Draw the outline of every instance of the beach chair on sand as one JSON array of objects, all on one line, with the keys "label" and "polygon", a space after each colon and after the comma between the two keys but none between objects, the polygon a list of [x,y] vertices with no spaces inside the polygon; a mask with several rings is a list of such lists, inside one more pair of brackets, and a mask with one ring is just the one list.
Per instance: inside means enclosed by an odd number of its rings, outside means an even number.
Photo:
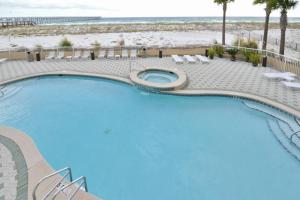
[{"label": "beach chair on sand", "polygon": [[206,57],[201,55],[197,55],[195,56],[201,63],[205,63],[207,64],[211,61]]},{"label": "beach chair on sand", "polygon": [[7,58],[4,58],[0,59],[0,65],[4,63],[8,60]]},{"label": "beach chair on sand", "polygon": [[266,73],[262,74],[265,75],[263,76],[269,79],[281,79],[287,81],[291,81],[295,80],[295,77],[296,75],[292,73],[288,72],[275,72],[271,73]]},{"label": "beach chair on sand", "polygon": [[114,49],[110,49],[108,52],[107,58],[112,59],[114,58]]},{"label": "beach chair on sand", "polygon": [[122,49],[122,58],[123,58],[127,59],[128,57],[128,50],[126,49]]},{"label": "beach chair on sand", "polygon": [[137,58],[137,49],[132,49],[130,52],[130,58],[133,59]]},{"label": "beach chair on sand", "polygon": [[75,51],[74,56],[73,54],[72,59],[80,59],[81,57],[81,51],[77,50],[79,51]]},{"label": "beach chair on sand", "polygon": [[99,55],[98,53],[98,58],[101,59],[105,58],[106,54],[106,50],[100,50]]},{"label": "beach chair on sand", "polygon": [[50,51],[49,53],[45,58],[45,60],[50,60],[55,58],[55,52],[54,51]]},{"label": "beach chair on sand", "polygon": [[64,51],[59,51],[57,57],[56,55],[55,59],[63,59],[64,57]]},{"label": "beach chair on sand", "polygon": [[293,89],[300,89],[300,83],[292,82],[282,81],[283,84],[287,87]]},{"label": "beach chair on sand", "polygon": [[188,63],[196,63],[196,61],[192,56],[188,55],[184,55],[184,57]]},{"label": "beach chair on sand", "polygon": [[82,59],[89,59],[90,57],[90,51],[87,50],[83,52]]},{"label": "beach chair on sand", "polygon": [[184,60],[180,57],[177,55],[173,55],[171,56],[173,60],[176,64],[183,64],[184,62]]}]

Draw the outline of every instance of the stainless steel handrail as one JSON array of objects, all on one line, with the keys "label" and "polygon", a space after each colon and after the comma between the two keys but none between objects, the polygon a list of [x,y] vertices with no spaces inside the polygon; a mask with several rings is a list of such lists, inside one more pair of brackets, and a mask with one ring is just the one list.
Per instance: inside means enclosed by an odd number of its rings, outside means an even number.
[{"label": "stainless steel handrail", "polygon": [[60,193],[61,192],[67,188],[68,188],[77,183],[81,181],[82,181],[76,189],[75,192],[72,193],[71,197],[67,198],[70,200],[74,197],[82,186],[83,184],[84,186],[85,192],[88,192],[86,177],[83,176],[73,181],[69,184],[68,184],[65,186],[61,188],[53,195],[52,200],[55,200],[56,198]]},{"label": "stainless steel handrail", "polygon": [[67,171],[66,176],[69,175],[69,179],[71,183],[72,181],[72,172],[70,167],[65,167],[67,168],[64,168],[53,173],[46,176],[39,180],[35,187],[34,187],[32,195],[33,199],[33,200],[37,200],[36,196],[36,192],[40,184],[44,182],[46,180],[54,176],[66,171],[66,173]]}]

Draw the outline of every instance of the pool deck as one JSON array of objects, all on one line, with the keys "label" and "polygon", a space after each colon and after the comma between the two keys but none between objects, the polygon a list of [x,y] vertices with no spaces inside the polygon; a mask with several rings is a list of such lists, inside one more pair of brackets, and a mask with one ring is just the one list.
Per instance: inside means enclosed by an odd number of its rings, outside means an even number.
[{"label": "pool deck", "polygon": [[[249,63],[239,61],[233,62],[227,59],[216,59],[207,64],[175,64],[171,58],[139,58],[131,62],[128,60],[99,60],[91,61],[87,60],[69,61],[62,60],[58,61],[44,61],[38,62],[16,61],[10,61],[0,65],[0,86],[7,83],[36,76],[64,74],[69,75],[82,75],[106,78],[117,80],[129,84],[133,84],[130,80],[129,76],[131,71],[140,70],[147,67],[166,68],[177,68],[186,73],[188,78],[188,82],[185,88],[180,90],[168,92],[177,95],[221,95],[247,98],[268,104],[294,115],[300,118],[300,90],[293,90],[286,88],[279,80],[270,80],[263,77],[263,73],[268,72],[274,72],[273,68],[254,67]],[[40,154],[35,146],[33,141],[24,134],[14,129],[0,126],[0,200],[13,199],[26,199],[24,195],[31,199],[31,194],[33,187],[37,180],[53,171],[46,161]],[[19,170],[24,168],[28,171],[27,175]],[[96,199],[95,197],[89,196],[84,199]],[[26,179],[28,179],[28,190],[23,188],[27,185]]]}]

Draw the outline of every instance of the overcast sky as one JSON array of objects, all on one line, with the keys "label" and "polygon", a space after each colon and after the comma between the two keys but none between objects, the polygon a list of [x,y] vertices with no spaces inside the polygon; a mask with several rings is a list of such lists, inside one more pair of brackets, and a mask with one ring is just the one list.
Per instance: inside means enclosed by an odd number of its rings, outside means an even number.
[{"label": "overcast sky", "polygon": [[[0,0],[0,16],[91,16],[114,17],[143,17],[166,16],[222,16],[222,7],[213,3],[213,0],[136,0]],[[236,2],[229,5],[228,12],[228,16],[264,16],[264,11],[262,6],[256,6],[252,5],[253,0],[236,0]],[[300,17],[300,5],[294,10],[289,12],[289,16]],[[279,16],[279,12],[274,12],[272,16]]]}]

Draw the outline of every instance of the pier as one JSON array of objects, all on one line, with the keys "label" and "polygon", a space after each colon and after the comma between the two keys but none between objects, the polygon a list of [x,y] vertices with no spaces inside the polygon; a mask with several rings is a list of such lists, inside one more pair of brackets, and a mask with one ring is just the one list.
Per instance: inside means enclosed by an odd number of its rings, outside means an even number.
[{"label": "pier", "polygon": [[100,17],[1,17],[0,19],[0,23],[1,27],[5,28],[9,27],[20,26],[31,26],[41,24],[59,24],[64,23],[81,22],[85,22],[99,20],[102,18]]}]

